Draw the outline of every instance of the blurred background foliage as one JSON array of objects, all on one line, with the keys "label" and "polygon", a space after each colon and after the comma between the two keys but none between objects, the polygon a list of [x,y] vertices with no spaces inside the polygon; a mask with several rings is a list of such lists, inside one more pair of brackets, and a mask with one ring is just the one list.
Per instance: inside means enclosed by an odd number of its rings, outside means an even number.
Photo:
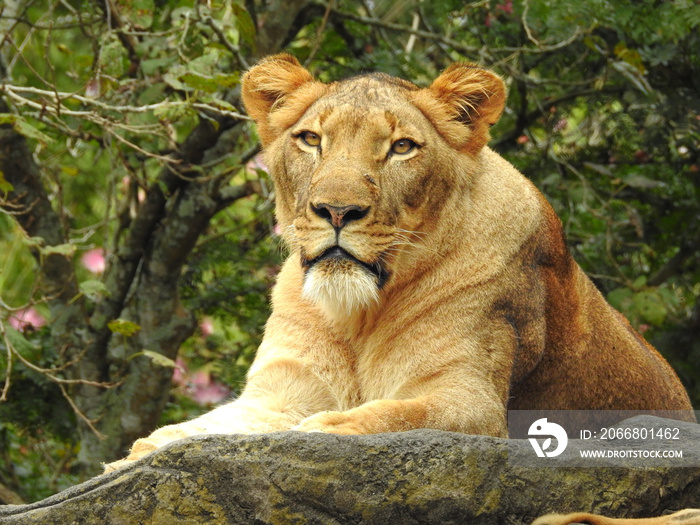
[{"label": "blurred background foliage", "polygon": [[[297,2],[296,10],[265,1],[110,0],[98,3],[76,0],[7,0],[0,10],[0,33],[4,72],[0,92],[9,108],[0,123],[27,137],[48,193],[69,240],[57,248],[72,257],[81,292],[93,304],[99,303],[109,263],[146,191],[164,165],[164,158],[211,114],[237,116],[236,89],[242,70],[256,59],[256,37],[265,27],[267,9],[289,9],[295,23],[284,45],[325,82],[377,69],[426,86],[446,65],[464,59],[493,68],[505,78],[510,92],[506,113],[494,129],[492,146],[541,188],[562,219],[572,253],[603,293],[671,362],[689,390],[694,406],[700,407],[700,53],[700,7],[694,0],[590,0],[583,2],[484,0],[476,2],[400,0]],[[268,294],[283,253],[274,232],[273,195],[261,158],[242,163],[243,152],[255,150],[255,132],[251,126],[243,141],[200,165],[201,177],[228,176],[228,185],[245,183],[253,190],[216,215],[189,255],[179,281],[182,306],[196,316],[198,329],[181,346],[177,359],[160,363],[173,369],[172,389],[160,423],[170,423],[196,415],[239,390],[268,316]],[[0,216],[0,384],[5,384],[0,410],[0,485],[27,501],[42,498],[82,479],[74,464],[80,442],[74,430],[78,417],[67,396],[41,370],[59,366],[61,357],[49,337],[50,313],[37,279],[39,267],[30,249],[37,244],[18,227],[10,206]],[[13,186],[0,174],[0,203]],[[115,336],[129,336],[115,324]]]}]

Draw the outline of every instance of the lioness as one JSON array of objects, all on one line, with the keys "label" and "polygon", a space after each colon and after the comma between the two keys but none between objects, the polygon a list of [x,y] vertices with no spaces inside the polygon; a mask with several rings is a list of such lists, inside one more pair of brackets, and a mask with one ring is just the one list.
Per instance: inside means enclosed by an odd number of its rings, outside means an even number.
[{"label": "lioness", "polygon": [[136,442],[127,459],[108,466],[108,471],[176,439],[195,434],[267,432],[281,430],[359,434],[403,431],[422,427],[496,436],[507,436],[506,409],[692,409],[687,395],[671,367],[605,300],[568,253],[558,217],[539,191],[507,162],[487,147],[489,129],[504,109],[505,86],[496,74],[469,64],[453,64],[426,89],[384,74],[368,74],[329,84],[320,83],[291,56],[284,54],[266,58],[244,75],[241,94],[249,115],[255,120],[276,189],[276,215],[291,252],[282,269],[272,296],[273,311],[241,397],[192,421],[165,427]]}]

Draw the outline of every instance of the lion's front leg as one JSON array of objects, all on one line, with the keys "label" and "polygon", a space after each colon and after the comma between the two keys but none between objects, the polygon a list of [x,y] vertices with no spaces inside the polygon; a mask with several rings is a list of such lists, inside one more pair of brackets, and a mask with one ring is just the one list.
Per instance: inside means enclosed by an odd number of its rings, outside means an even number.
[{"label": "lion's front leg", "polygon": [[425,403],[418,400],[376,400],[347,411],[326,411],[315,414],[305,419],[292,429],[307,432],[321,432],[350,435],[355,434],[370,434],[388,432],[396,432],[425,427]]},{"label": "lion's front leg", "polygon": [[215,409],[193,420],[160,428],[147,437],[137,440],[126,458],[106,465],[105,472],[110,472],[134,461],[138,460],[164,445],[189,436],[213,434],[240,434],[262,433],[289,430],[312,414],[337,407],[337,403],[325,384],[316,377],[305,363],[295,359],[277,359],[273,358],[258,366],[255,371],[249,378],[245,389],[239,399]]},{"label": "lion's front leg", "polygon": [[407,399],[388,399],[372,401],[347,411],[326,411],[309,416],[292,429],[297,431],[343,434],[367,434],[399,432],[423,428],[427,428],[501,437],[507,437],[506,413],[504,406],[494,396],[488,396],[484,391],[474,392],[472,396],[467,391],[440,392],[430,395]]},{"label": "lion's front leg", "polygon": [[194,420],[178,424],[169,425],[156,430],[148,436],[135,441],[127,457],[105,465],[105,473],[115,470],[140,459],[161,447],[174,441],[191,436],[215,434],[254,433],[270,432],[289,429],[300,421],[302,416],[291,412],[285,413],[268,409],[269,400],[265,399],[248,400],[242,398],[231,403],[221,406],[206,414]]}]

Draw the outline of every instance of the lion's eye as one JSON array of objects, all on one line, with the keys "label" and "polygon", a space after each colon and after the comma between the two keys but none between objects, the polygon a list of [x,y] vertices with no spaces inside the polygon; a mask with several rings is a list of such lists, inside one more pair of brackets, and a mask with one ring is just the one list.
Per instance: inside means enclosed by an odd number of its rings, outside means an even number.
[{"label": "lion's eye", "polygon": [[313,132],[309,131],[304,131],[298,135],[302,142],[308,146],[313,147],[319,147],[321,143],[321,137],[317,134]]},{"label": "lion's eye", "polygon": [[401,139],[394,142],[391,147],[391,152],[395,154],[403,155],[407,154],[413,150],[417,145],[415,142],[409,139]]}]

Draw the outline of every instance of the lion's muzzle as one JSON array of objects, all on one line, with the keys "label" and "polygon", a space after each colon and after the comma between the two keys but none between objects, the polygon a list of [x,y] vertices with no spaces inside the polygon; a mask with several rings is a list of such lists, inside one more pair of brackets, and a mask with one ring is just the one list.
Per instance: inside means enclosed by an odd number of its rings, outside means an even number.
[{"label": "lion's muzzle", "polygon": [[377,287],[381,288],[384,284],[388,276],[388,274],[381,263],[370,264],[360,260],[344,249],[340,246],[336,245],[324,252],[316,258],[302,262],[303,266],[308,270],[322,261],[328,261],[327,268],[332,267],[341,267],[355,264],[361,266],[368,272],[376,277],[377,281]]},{"label": "lion's muzzle", "polygon": [[314,213],[320,217],[328,221],[337,231],[341,229],[350,222],[362,219],[369,213],[369,206],[352,205],[344,206],[335,206],[324,203],[318,204],[311,204],[311,208]]},{"label": "lion's muzzle", "polygon": [[348,315],[359,309],[367,308],[377,302],[379,295],[379,291],[388,278],[388,274],[380,263],[370,264],[358,259],[337,244],[312,260],[302,260],[302,264],[305,269],[303,291],[304,297],[321,306],[323,310],[334,315]]}]

